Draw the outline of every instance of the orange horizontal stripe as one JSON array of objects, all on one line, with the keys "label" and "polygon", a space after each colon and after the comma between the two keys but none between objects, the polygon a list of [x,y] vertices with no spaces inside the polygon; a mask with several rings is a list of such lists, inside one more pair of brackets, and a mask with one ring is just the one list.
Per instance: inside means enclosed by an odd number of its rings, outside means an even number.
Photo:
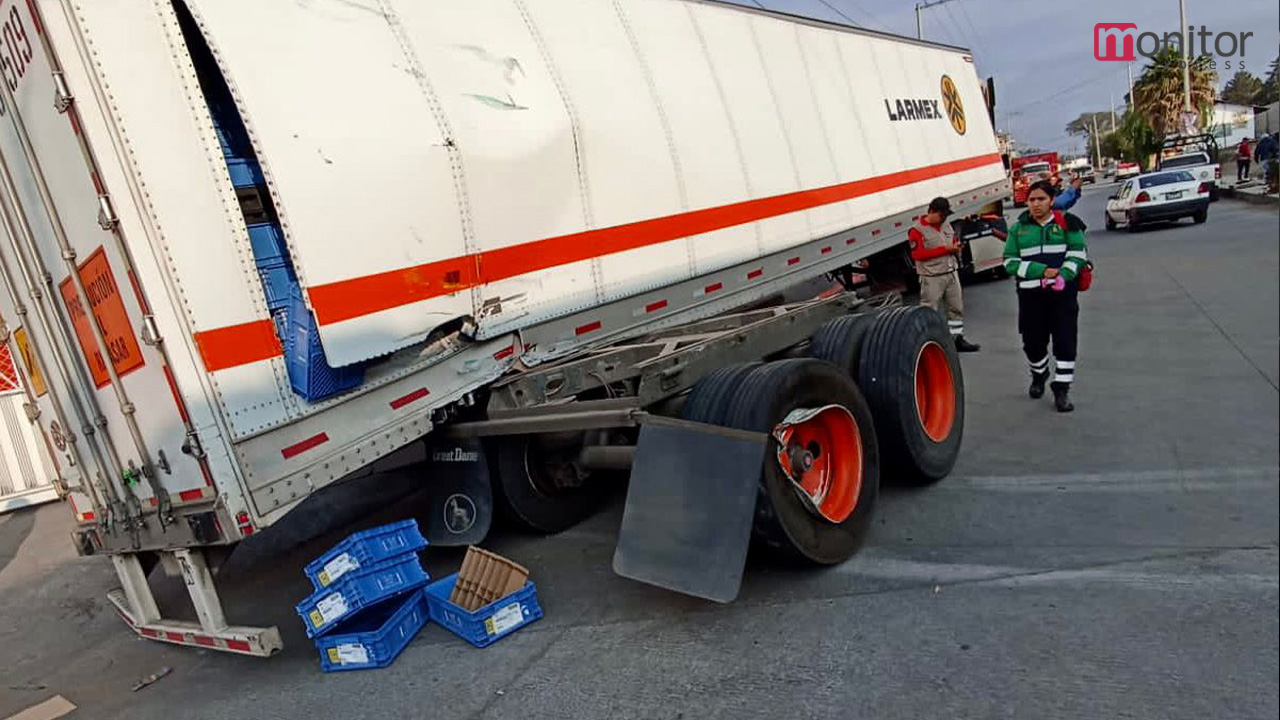
[{"label": "orange horizontal stripe", "polygon": [[327,325],[534,272],[835,203],[1001,162],[999,154],[987,154],[815,189],[795,192],[625,224],[543,239],[508,247],[308,288],[308,292],[319,324]]},{"label": "orange horizontal stripe", "polygon": [[284,353],[273,322],[269,318],[195,333],[195,340],[207,371],[213,372],[279,356]]}]

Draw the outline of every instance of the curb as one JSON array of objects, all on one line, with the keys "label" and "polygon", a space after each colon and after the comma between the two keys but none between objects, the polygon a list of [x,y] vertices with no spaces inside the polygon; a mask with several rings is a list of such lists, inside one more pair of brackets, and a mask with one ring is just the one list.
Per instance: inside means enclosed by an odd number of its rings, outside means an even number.
[{"label": "curb", "polygon": [[1243,192],[1238,192],[1233,188],[1220,188],[1219,193],[1220,197],[1226,199],[1231,199],[1257,205],[1265,205],[1280,208],[1280,202],[1276,196],[1272,195]]}]

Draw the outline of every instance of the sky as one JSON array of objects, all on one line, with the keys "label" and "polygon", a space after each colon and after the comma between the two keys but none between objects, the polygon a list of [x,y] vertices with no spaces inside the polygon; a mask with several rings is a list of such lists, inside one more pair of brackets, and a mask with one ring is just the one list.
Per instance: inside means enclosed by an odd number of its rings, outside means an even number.
[{"label": "sky", "polygon": [[[923,11],[925,39],[971,48],[981,77],[994,76],[996,85],[998,130],[1011,130],[1018,144],[1083,154],[1085,138],[1066,134],[1065,125],[1085,111],[1110,111],[1113,102],[1121,112],[1128,84],[1125,62],[1100,62],[1093,57],[1093,32],[1096,22],[1135,22],[1142,33],[1149,30],[1162,35],[1178,28],[1179,1],[1175,0],[953,0]],[[1226,58],[1218,58],[1220,88],[1244,59],[1245,69],[1264,79],[1278,48],[1269,41],[1280,32],[1280,6],[1273,0],[1186,0],[1188,24],[1218,32],[1255,32],[1246,41],[1244,58],[1233,57],[1231,71],[1224,68]],[[729,0],[744,5],[750,5],[848,24],[850,20],[867,28],[915,37],[915,0]],[[1140,75],[1143,57],[1131,67],[1135,79]]]}]

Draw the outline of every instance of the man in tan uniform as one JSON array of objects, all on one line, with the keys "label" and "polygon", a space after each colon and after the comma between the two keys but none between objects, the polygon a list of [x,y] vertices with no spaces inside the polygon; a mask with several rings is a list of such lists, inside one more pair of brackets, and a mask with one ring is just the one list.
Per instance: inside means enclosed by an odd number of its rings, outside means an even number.
[{"label": "man in tan uniform", "polygon": [[959,271],[959,257],[963,249],[946,218],[953,213],[947,198],[938,196],[930,202],[927,213],[920,218],[919,224],[911,228],[908,233],[911,254],[920,280],[921,305],[937,310],[944,304],[949,327],[957,352],[977,352],[981,345],[969,342],[963,336],[963,302]]}]

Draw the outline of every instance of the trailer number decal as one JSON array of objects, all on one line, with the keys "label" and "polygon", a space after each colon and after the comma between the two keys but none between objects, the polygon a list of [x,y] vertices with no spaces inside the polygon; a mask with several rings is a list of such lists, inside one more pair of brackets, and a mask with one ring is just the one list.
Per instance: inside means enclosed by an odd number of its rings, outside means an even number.
[{"label": "trailer number decal", "polygon": [[3,71],[5,81],[11,91],[16,92],[20,81],[24,76],[34,56],[33,49],[16,3],[10,9],[0,33],[0,67]]},{"label": "trailer number decal", "polygon": [[[111,361],[117,374],[123,376],[145,364],[104,251],[100,246],[80,268],[79,272],[91,305],[94,317],[103,334]],[[73,322],[82,351],[87,359],[96,386],[101,389],[111,381],[104,361],[97,349],[90,321],[79,300],[72,281],[69,276],[58,286]]]}]

